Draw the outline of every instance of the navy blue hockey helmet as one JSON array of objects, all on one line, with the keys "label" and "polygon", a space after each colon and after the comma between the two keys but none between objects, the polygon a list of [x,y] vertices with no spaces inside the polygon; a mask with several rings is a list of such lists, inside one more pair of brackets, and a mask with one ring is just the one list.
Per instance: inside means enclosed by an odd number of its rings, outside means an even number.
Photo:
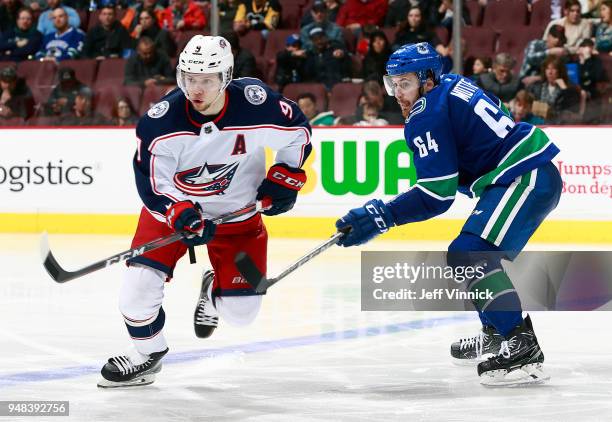
[{"label": "navy blue hockey helmet", "polygon": [[424,85],[430,75],[430,70],[433,75],[434,82],[438,82],[441,74],[443,65],[441,57],[436,51],[433,46],[426,42],[414,44],[406,44],[394,52],[389,58],[386,65],[387,74],[384,79],[385,86],[389,95],[393,95],[393,84],[388,85],[391,82],[388,77],[400,75],[408,73],[416,73],[421,85]]}]

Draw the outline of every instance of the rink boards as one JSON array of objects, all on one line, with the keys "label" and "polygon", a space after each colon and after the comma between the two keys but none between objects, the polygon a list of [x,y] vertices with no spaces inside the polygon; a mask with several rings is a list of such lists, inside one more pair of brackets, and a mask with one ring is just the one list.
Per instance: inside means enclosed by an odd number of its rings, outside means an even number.
[{"label": "rink boards", "polygon": [[[33,129],[3,129],[0,139],[3,153],[0,159],[0,232],[106,233],[129,234],[134,230],[141,203],[135,188],[131,162],[136,146],[134,129],[69,129],[37,128]],[[333,221],[351,208],[359,206],[372,197],[388,199],[410,188],[417,178],[400,127],[380,128],[351,128],[315,128],[312,136],[313,152],[305,164],[309,179],[293,211],[289,215],[265,219],[272,236],[293,237],[325,237],[334,231]],[[535,235],[534,241],[585,243],[612,242],[612,127],[543,127],[545,131],[562,151],[554,160],[563,177],[564,189],[559,206]],[[458,195],[451,209],[437,219],[398,228],[384,236],[388,239],[443,240],[452,239],[474,207],[475,200]],[[268,162],[273,163],[273,151],[267,151]]]}]

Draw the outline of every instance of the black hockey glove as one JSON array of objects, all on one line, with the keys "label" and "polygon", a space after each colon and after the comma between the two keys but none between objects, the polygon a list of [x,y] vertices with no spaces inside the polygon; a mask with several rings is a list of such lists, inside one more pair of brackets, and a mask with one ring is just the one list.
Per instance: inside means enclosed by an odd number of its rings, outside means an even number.
[{"label": "black hockey glove", "polygon": [[266,215],[277,215],[288,211],[292,209],[296,201],[299,190],[303,187],[307,179],[306,173],[301,169],[297,168],[293,168],[283,163],[272,165],[269,170],[266,177],[257,190],[257,200],[262,200],[268,197],[272,203],[271,207],[263,212]]},{"label": "black hockey glove", "polygon": [[166,212],[166,221],[169,227],[178,232],[185,232],[186,236],[181,239],[183,243],[190,247],[202,245],[208,243],[214,236],[216,229],[216,225],[211,221],[203,218],[200,209],[199,204],[195,204],[190,201],[181,201],[172,205]]}]

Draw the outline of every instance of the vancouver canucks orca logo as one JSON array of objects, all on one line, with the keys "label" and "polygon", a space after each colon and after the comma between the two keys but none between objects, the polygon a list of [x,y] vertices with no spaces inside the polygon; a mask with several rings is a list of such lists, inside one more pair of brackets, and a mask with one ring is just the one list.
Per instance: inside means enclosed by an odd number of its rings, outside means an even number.
[{"label": "vancouver canucks orca logo", "polygon": [[213,165],[206,163],[202,166],[179,172],[175,174],[174,179],[175,186],[184,193],[194,196],[210,196],[223,194],[230,184],[237,170],[239,163]]}]

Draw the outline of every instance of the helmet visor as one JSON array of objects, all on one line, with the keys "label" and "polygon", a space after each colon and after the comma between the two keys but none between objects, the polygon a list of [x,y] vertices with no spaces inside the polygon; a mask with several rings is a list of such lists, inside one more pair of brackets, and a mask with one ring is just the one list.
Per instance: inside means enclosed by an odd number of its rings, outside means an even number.
[{"label": "helmet visor", "polygon": [[211,94],[217,94],[224,89],[223,76],[222,72],[208,73],[189,73],[177,68],[177,81],[179,86],[185,93],[188,98],[204,96]]},{"label": "helmet visor", "polygon": [[410,72],[405,74],[389,76],[391,75],[384,75],[383,80],[386,92],[390,96],[395,96],[398,91],[407,91],[420,86],[418,78],[409,78]]}]

